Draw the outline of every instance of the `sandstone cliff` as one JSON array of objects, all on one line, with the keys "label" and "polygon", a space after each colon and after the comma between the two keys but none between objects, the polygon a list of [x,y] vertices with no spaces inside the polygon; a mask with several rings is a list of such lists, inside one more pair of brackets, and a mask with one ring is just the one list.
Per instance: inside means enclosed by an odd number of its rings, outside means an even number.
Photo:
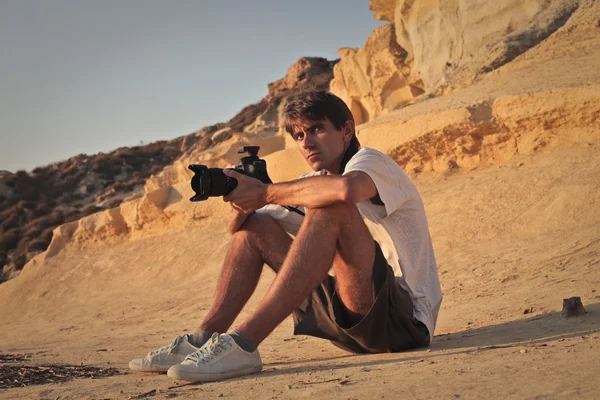
[{"label": "sandstone cliff", "polygon": [[375,29],[362,49],[340,49],[341,62],[335,68],[331,90],[351,105],[353,113],[359,122],[369,122],[383,114],[413,101],[425,91],[429,94],[437,95],[473,84],[484,75],[496,69],[537,45],[565,24],[580,3],[576,0],[515,0],[496,2],[473,0],[440,1],[436,0],[417,1],[411,0],[372,0],[370,6],[376,18],[391,23]]}]

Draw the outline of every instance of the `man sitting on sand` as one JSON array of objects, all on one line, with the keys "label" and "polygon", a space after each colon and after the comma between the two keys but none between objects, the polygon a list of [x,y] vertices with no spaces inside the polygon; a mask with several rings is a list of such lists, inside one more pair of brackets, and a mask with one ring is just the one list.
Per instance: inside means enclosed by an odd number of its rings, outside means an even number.
[{"label": "man sitting on sand", "polygon": [[[314,172],[291,182],[268,184],[228,169],[225,174],[238,180],[238,187],[223,199],[233,206],[228,229],[232,234],[230,247],[225,258],[212,306],[196,332],[177,337],[171,344],[149,353],[145,358],[131,361],[130,368],[137,371],[168,371],[169,377],[194,382],[219,380],[259,372],[263,366],[257,347],[286,317],[293,313],[295,334],[310,335],[329,340],[336,346],[355,353],[397,352],[428,345],[433,335],[442,296],[423,203],[414,185],[403,171],[392,159],[378,151],[360,146],[356,137],[353,116],[342,100],[327,91],[302,93],[287,104],[284,113],[286,131],[292,135],[300,152]],[[238,327],[226,334],[256,288],[264,264],[277,272],[275,279],[256,310]]]}]

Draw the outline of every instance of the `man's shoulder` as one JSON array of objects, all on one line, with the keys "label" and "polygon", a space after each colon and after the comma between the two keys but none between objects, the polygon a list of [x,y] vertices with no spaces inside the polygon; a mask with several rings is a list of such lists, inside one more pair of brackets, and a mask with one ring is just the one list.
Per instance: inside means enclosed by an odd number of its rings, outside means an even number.
[{"label": "man's shoulder", "polygon": [[389,158],[388,156],[380,151],[373,148],[367,147],[361,147],[357,153],[356,152],[356,156],[363,156],[367,155],[369,156],[380,157]]},{"label": "man's shoulder", "polygon": [[410,179],[400,165],[389,156],[378,150],[366,147],[362,147],[348,163],[346,171],[365,171],[373,178],[375,174],[382,174],[388,176],[395,176],[406,185],[410,180]]},{"label": "man's shoulder", "polygon": [[361,147],[357,153],[350,159],[349,164],[366,163],[390,163],[395,164],[395,162],[387,155],[382,152],[372,148],[366,147]]}]

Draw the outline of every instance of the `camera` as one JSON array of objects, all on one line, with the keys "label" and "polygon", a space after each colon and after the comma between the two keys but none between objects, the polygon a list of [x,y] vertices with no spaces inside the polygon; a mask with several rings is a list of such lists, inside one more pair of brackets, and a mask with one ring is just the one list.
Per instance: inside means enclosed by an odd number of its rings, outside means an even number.
[{"label": "camera", "polygon": [[[189,199],[193,202],[206,200],[209,197],[223,196],[228,194],[234,190],[237,186],[237,179],[226,176],[223,172],[223,169],[217,168],[208,168],[207,166],[198,164],[192,164],[187,167],[195,173],[191,180],[191,186],[195,193],[195,195]],[[239,173],[258,179],[264,183],[273,183],[267,173],[266,162],[258,157],[259,146],[244,146],[238,150],[238,154],[248,153],[248,155],[240,159],[236,165],[234,170]]]}]

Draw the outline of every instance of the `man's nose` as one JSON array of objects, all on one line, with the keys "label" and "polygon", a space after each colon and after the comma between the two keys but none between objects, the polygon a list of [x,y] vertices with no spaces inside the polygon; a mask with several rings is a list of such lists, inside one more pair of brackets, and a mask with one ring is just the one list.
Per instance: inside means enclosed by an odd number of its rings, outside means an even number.
[{"label": "man's nose", "polygon": [[305,134],[302,141],[302,146],[306,149],[312,147],[314,144],[313,140],[310,135],[306,134]]}]

